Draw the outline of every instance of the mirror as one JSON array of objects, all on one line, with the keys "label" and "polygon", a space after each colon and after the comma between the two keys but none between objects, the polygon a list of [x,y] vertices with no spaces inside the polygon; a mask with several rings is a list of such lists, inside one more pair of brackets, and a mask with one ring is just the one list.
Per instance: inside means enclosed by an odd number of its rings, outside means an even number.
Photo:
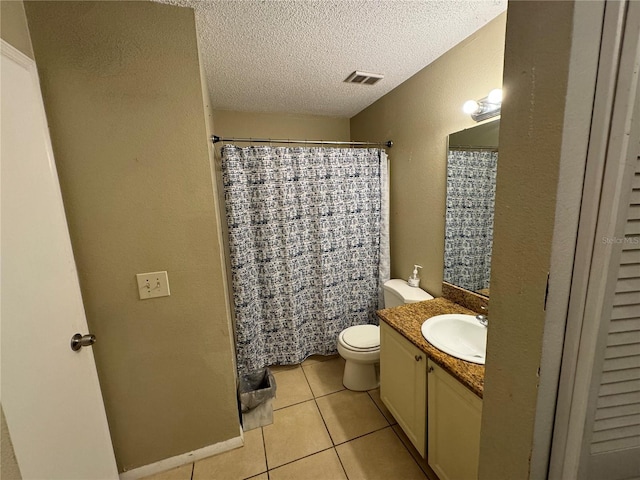
[{"label": "mirror", "polygon": [[498,153],[499,119],[448,135],[445,237],[444,281],[483,295],[489,296],[496,177]]}]

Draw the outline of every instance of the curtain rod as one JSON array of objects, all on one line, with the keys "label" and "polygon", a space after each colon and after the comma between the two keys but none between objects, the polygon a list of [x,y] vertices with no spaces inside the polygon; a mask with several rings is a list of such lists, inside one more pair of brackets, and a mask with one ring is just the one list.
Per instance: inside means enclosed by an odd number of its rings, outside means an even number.
[{"label": "curtain rod", "polygon": [[337,141],[298,140],[282,139],[269,139],[247,138],[235,138],[227,137],[223,138],[213,134],[211,138],[213,144],[220,142],[228,141],[233,142],[264,143],[281,143],[290,144],[294,143],[299,144],[324,145],[337,145],[380,146],[385,146],[390,149],[394,144],[391,140],[384,142],[359,142]]},{"label": "curtain rod", "polygon": [[457,145],[455,146],[449,146],[448,149],[451,150],[459,150],[470,151],[479,150],[498,151],[498,146],[492,147],[470,146],[461,145]]}]

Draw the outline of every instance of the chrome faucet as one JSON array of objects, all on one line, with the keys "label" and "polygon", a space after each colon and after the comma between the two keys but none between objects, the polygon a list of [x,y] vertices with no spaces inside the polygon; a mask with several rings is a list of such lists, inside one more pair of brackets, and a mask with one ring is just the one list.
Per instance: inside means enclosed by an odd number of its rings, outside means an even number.
[{"label": "chrome faucet", "polygon": [[476,318],[481,325],[485,327],[488,327],[488,318],[486,315],[480,314],[476,316]]}]

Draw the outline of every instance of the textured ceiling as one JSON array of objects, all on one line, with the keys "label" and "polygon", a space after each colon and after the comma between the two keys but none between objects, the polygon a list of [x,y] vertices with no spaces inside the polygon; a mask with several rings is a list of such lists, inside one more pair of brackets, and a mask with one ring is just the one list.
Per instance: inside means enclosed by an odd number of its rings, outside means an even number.
[{"label": "textured ceiling", "polygon": [[[164,3],[189,7],[195,10],[201,56],[205,70],[212,104],[215,109],[263,112],[281,112],[351,117],[359,112],[420,70],[506,9],[506,0],[477,0],[473,1],[433,0],[412,1],[390,0],[155,0]],[[355,70],[384,74],[384,79],[375,85],[359,85],[344,83],[344,79]]]}]

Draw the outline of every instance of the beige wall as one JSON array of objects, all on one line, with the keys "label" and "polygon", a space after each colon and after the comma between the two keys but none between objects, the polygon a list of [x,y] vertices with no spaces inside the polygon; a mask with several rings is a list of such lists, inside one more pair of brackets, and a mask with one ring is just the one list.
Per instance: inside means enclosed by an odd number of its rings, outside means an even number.
[{"label": "beige wall", "polygon": [[249,138],[267,138],[305,140],[326,140],[349,141],[350,137],[349,119],[334,117],[306,115],[268,113],[261,113],[215,110],[212,115],[216,128],[215,135],[222,136]]},{"label": "beige wall", "polygon": [[20,470],[18,465],[16,459],[11,439],[3,410],[0,404],[1,427],[0,442],[0,478],[4,480],[21,480],[22,478]]},{"label": "beige wall", "polygon": [[470,117],[462,112],[462,105],[466,100],[483,98],[491,89],[501,87],[506,14],[503,14],[439,58],[434,62],[351,119],[351,140],[393,140],[394,146],[388,151],[391,164],[390,188],[391,202],[391,275],[395,278],[408,278],[416,262],[424,267],[421,271],[421,287],[436,295],[440,295],[443,275],[445,197],[446,187],[446,147],[448,134],[476,125]]},{"label": "beige wall", "polygon": [[[507,25],[504,76],[505,100],[503,104],[500,137],[500,160],[498,164],[491,287],[490,318],[486,366],[479,475],[480,480],[546,478],[546,469],[542,468],[530,477],[536,418],[549,399],[540,397],[547,373],[557,380],[558,364],[545,370],[542,356],[544,331],[564,322],[567,308],[557,310],[557,318],[549,318],[545,308],[547,273],[560,266],[551,264],[555,217],[562,217],[574,226],[573,239],[565,231],[564,259],[570,276],[576,228],[575,218],[579,207],[582,171],[575,167],[571,188],[578,197],[557,206],[559,183],[560,157],[564,150],[565,108],[572,29],[573,2],[537,2],[510,2]],[[588,111],[567,120],[569,130],[577,124],[588,123],[591,100],[585,95],[581,98]],[[552,398],[545,414],[552,421],[554,403]],[[565,329],[559,329],[555,338],[562,338]],[[568,277],[560,289],[568,290]],[[591,70],[582,69],[581,75],[591,74]],[[546,34],[540,35],[542,25]],[[550,292],[550,298],[558,292]]]},{"label": "beige wall", "polygon": [[23,4],[22,0],[2,0],[0,3],[0,37],[29,57],[33,59],[33,51]]},{"label": "beige wall", "polygon": [[[118,467],[124,471],[239,436],[234,370],[216,211],[214,201],[193,10],[147,2],[36,2],[25,3],[34,47],[80,282],[90,330],[99,338],[94,350]],[[134,274],[167,269],[172,296],[140,301]]]}]

